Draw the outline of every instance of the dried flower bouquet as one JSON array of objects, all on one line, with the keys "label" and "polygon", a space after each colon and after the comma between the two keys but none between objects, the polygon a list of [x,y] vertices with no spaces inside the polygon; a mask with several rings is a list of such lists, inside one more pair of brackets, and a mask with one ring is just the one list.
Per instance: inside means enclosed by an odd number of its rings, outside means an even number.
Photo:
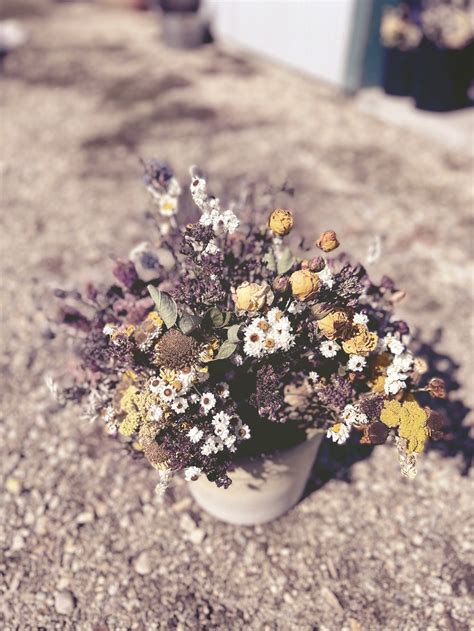
[{"label": "dried flower bouquet", "polygon": [[172,473],[183,469],[187,481],[203,475],[223,488],[230,485],[233,464],[242,453],[263,453],[303,440],[307,431],[317,429],[341,445],[352,432],[358,434],[362,443],[381,444],[391,437],[398,450],[404,475],[414,476],[417,456],[429,437],[439,437],[442,425],[441,416],[418,403],[414,395],[422,390],[435,397],[445,397],[443,381],[434,379],[422,388],[421,381],[427,366],[409,351],[409,326],[394,317],[394,305],[401,294],[386,276],[379,285],[372,283],[363,267],[349,262],[346,256],[326,256],[340,246],[334,231],[324,231],[314,243],[322,255],[308,252],[305,258],[296,258],[284,241],[295,223],[292,212],[280,208],[271,213],[267,225],[241,224],[232,210],[223,210],[218,199],[208,194],[205,179],[192,172],[190,192],[201,213],[199,221],[179,228],[176,221],[181,188],[167,165],[154,161],[145,166],[145,183],[161,219],[160,232],[153,243],[144,243],[133,250],[128,260],[117,260],[113,271],[118,283],[102,289],[89,284],[84,294],[57,290],[61,302],[60,321],[73,329],[77,365],[68,384],[60,390],[50,378],[49,386],[62,401],[81,401],[90,420],[100,420],[110,433],[119,435],[160,472],[159,490],[164,489]]}]

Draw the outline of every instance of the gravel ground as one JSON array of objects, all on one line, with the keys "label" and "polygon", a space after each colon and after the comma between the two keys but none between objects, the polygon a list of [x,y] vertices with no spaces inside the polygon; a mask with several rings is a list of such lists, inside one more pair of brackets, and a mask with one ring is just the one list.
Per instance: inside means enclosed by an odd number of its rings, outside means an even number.
[{"label": "gravel ground", "polygon": [[[92,4],[49,3],[44,0],[8,0],[2,12],[19,14],[30,32],[30,44],[7,59],[0,77],[2,92],[2,247],[3,421],[1,427],[2,510],[0,532],[0,617],[2,629],[74,629],[98,631],[135,629],[326,630],[468,630],[472,622],[473,548],[472,489],[467,471],[469,413],[474,395],[469,327],[472,305],[472,164],[470,159],[356,111],[352,102],[326,86],[258,58],[215,45],[193,52],[174,52],[161,46],[154,16],[101,8]],[[400,478],[394,450],[388,446],[353,454],[324,444],[304,500],[286,516],[265,527],[235,528],[201,513],[179,481],[160,504],[154,496],[155,473],[141,462],[130,459],[117,442],[106,439],[98,427],[81,423],[72,411],[54,409],[43,384],[44,374],[62,364],[60,344],[45,344],[43,311],[50,287],[70,287],[107,274],[103,261],[110,251],[122,253],[148,233],[142,217],[146,199],[140,185],[139,157],[168,157],[184,180],[188,164],[198,163],[207,170],[216,191],[229,200],[243,181],[264,178],[279,184],[286,176],[297,191],[293,203],[300,229],[309,235],[333,227],[346,247],[364,258],[374,234],[382,240],[382,258],[369,269],[376,275],[388,270],[409,294],[401,313],[424,331],[424,349],[454,389],[444,409],[451,424],[448,443],[433,449],[422,459],[418,478],[412,482]]]}]

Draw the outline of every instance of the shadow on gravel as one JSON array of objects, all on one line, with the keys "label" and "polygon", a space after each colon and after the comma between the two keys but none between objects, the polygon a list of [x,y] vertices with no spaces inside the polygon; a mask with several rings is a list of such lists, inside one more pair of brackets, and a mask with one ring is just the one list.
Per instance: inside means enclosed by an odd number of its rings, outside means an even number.
[{"label": "shadow on gravel", "polygon": [[[466,476],[471,468],[474,452],[474,440],[469,435],[469,428],[463,424],[470,409],[459,399],[455,399],[455,392],[461,388],[456,376],[460,366],[451,356],[438,352],[437,347],[442,339],[442,329],[437,329],[430,341],[424,341],[415,335],[413,347],[416,355],[426,360],[429,366],[429,371],[425,378],[439,377],[445,381],[448,394],[448,399],[432,399],[423,392],[418,397],[420,404],[429,406],[442,414],[445,420],[444,440],[429,442],[428,450],[437,450],[447,457],[462,456],[463,463],[459,475]],[[369,445],[361,445],[353,433],[350,440],[344,445],[337,445],[328,440],[324,440],[316,460],[303,497],[308,496],[333,478],[351,483],[351,468],[355,463],[370,457],[374,447]],[[394,460],[398,456],[394,448]]]},{"label": "shadow on gravel", "polygon": [[170,73],[155,81],[148,79],[144,80],[141,78],[129,78],[117,80],[111,85],[105,89],[104,102],[110,102],[120,104],[133,104],[139,102],[145,102],[152,101],[172,90],[186,88],[192,85],[191,81],[181,75]]}]

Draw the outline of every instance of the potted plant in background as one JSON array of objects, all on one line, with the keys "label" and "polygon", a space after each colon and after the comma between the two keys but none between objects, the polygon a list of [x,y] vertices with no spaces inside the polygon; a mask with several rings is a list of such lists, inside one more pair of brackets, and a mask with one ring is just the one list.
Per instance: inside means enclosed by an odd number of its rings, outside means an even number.
[{"label": "potted plant in background", "polygon": [[418,109],[434,111],[448,111],[462,108],[473,104],[469,92],[474,76],[473,14],[462,3],[437,3],[429,2],[421,12],[420,17],[423,36],[416,58],[413,95]]},{"label": "potted plant in background", "polygon": [[443,421],[437,413],[417,402],[415,396],[445,396],[443,381],[437,379],[421,384],[427,366],[409,351],[409,326],[394,317],[394,306],[402,295],[387,276],[375,285],[361,266],[333,253],[340,246],[334,231],[323,231],[311,246],[300,243],[300,257],[286,243],[295,221],[291,211],[279,208],[270,213],[266,226],[255,222],[252,212],[245,223],[207,192],[206,180],[192,171],[190,191],[201,217],[195,222],[179,227],[176,220],[181,188],[167,165],[154,161],[145,166],[145,183],[161,221],[156,238],[135,248],[127,259],[117,260],[113,271],[117,282],[103,287],[88,285],[84,292],[56,290],[60,303],[59,320],[71,330],[75,361],[62,388],[50,377],[48,387],[61,402],[81,402],[86,418],[102,423],[105,429],[146,459],[159,472],[158,492],[163,491],[175,473],[182,471],[196,500],[210,513],[231,523],[250,524],[266,522],[283,514],[299,500],[323,435],[342,445],[352,433],[368,444],[395,443],[403,473],[411,478],[416,473],[416,457],[430,437],[439,437]]},{"label": "potted plant in background", "polygon": [[175,48],[195,48],[209,41],[209,34],[210,34],[208,21],[204,19],[200,11],[201,5],[201,0],[158,0],[158,6],[161,11],[162,34],[164,42],[169,46]]},{"label": "potted plant in background", "polygon": [[403,4],[395,7],[391,6],[385,7],[382,18],[380,29],[380,36],[384,51],[383,78],[382,82],[384,90],[387,94],[398,96],[411,96],[412,89],[415,53],[422,36],[421,29],[412,21],[409,7]]}]

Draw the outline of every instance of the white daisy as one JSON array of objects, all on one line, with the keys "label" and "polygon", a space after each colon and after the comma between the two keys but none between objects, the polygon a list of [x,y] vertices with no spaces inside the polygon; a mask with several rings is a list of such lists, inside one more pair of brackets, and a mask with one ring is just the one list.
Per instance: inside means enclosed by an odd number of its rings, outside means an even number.
[{"label": "white daisy", "polygon": [[224,399],[228,398],[230,394],[229,385],[225,382],[219,382],[216,386],[216,391],[220,398]]},{"label": "white daisy", "polygon": [[158,209],[160,214],[165,217],[170,217],[174,215],[178,212],[178,198],[167,194],[163,194],[158,201]]},{"label": "white daisy", "polygon": [[202,447],[201,446],[201,451],[202,455],[207,456],[211,455],[213,453],[213,449],[212,444],[208,441],[210,440],[206,440],[206,441]]},{"label": "white daisy", "polygon": [[366,358],[362,356],[358,355],[351,355],[347,363],[348,370],[356,372],[361,372],[366,365]]},{"label": "white daisy", "polygon": [[198,394],[194,393],[193,393],[189,396],[189,400],[194,404],[196,403],[200,400],[200,396]]},{"label": "white daisy", "polygon": [[308,375],[308,379],[310,380],[313,385],[319,380],[319,374],[315,371],[310,371]]},{"label": "white daisy", "polygon": [[213,453],[217,453],[223,450],[224,446],[222,439],[216,436],[209,436],[201,449],[201,453],[205,455],[209,455]]},{"label": "white daisy", "polygon": [[171,385],[166,383],[162,383],[158,388],[158,393],[161,399],[162,400],[168,403],[172,402],[175,398],[177,394],[175,388]]},{"label": "white daisy", "polygon": [[232,430],[237,436],[239,434],[238,433],[242,427],[243,424],[241,419],[237,416],[235,415],[230,418],[230,419],[229,423]]},{"label": "white daisy", "polygon": [[252,323],[245,329],[244,336],[245,341],[244,346],[244,351],[248,356],[255,357],[259,357],[263,354],[264,350],[265,334],[257,325]]},{"label": "white daisy", "polygon": [[213,416],[212,420],[212,424],[214,427],[216,435],[224,439],[229,435],[230,416],[224,412],[221,411]]},{"label": "white daisy", "polygon": [[207,392],[202,395],[200,401],[201,406],[206,414],[207,413],[215,407],[216,401],[215,397],[211,392]]},{"label": "white daisy", "polygon": [[150,381],[148,385],[151,392],[156,394],[157,393],[158,393],[160,388],[166,383],[159,378],[155,378]]},{"label": "white daisy", "polygon": [[344,423],[340,422],[333,425],[327,432],[327,437],[331,439],[338,444],[344,444],[347,440],[349,436],[350,432],[350,428]]},{"label": "white daisy", "polygon": [[173,402],[171,406],[174,411],[179,414],[183,414],[188,407],[188,404],[187,400],[183,397],[177,397]]},{"label": "white daisy", "polygon": [[277,346],[276,350],[281,350],[286,351],[290,349],[295,343],[295,339],[293,335],[288,331],[284,330],[276,334],[276,340]]},{"label": "white daisy", "polygon": [[238,435],[241,440],[246,440],[250,438],[251,436],[250,429],[248,425],[245,424],[241,426],[241,427],[238,431]]},{"label": "white daisy", "polygon": [[364,314],[360,313],[356,313],[353,318],[353,323],[356,324],[362,325],[367,324],[368,320],[368,316]]},{"label": "white daisy", "polygon": [[283,316],[283,314],[281,310],[277,307],[273,307],[268,311],[267,315],[267,319],[270,324],[274,324],[279,321],[280,321]]},{"label": "white daisy", "polygon": [[324,357],[329,358],[335,357],[338,351],[341,347],[334,341],[328,340],[321,343],[320,348],[321,353]]},{"label": "white daisy", "polygon": [[184,472],[184,476],[186,481],[196,481],[199,477],[202,472],[201,468],[194,466],[190,466],[192,467],[187,467]]},{"label": "white daisy", "polygon": [[224,444],[226,448],[230,450],[231,452],[235,452],[236,450],[236,445],[235,447],[236,440],[237,440],[235,435],[228,435],[224,440]]},{"label": "white daisy", "polygon": [[188,432],[187,435],[192,443],[194,443],[194,444],[198,442],[202,439],[203,435],[203,431],[194,425]]}]

